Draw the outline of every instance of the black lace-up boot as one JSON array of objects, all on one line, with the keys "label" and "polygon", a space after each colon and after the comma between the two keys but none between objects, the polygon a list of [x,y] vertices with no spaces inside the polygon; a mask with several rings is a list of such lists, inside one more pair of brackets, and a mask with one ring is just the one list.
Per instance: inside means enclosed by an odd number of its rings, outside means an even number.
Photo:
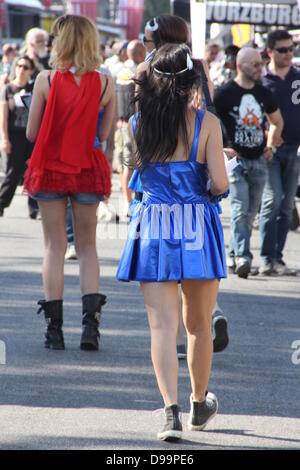
[{"label": "black lace-up boot", "polygon": [[44,311],[45,318],[47,325],[47,330],[45,334],[45,347],[58,350],[65,350],[64,339],[62,330],[63,320],[63,300],[57,300],[49,301],[41,300],[37,302],[40,307],[37,313],[39,314]]},{"label": "black lace-up boot", "polygon": [[82,321],[83,329],[80,346],[81,350],[99,350],[98,338],[100,338],[100,333],[98,329],[100,324],[101,312],[101,308],[106,302],[106,296],[96,293],[98,294],[87,294],[82,297],[83,314]]}]

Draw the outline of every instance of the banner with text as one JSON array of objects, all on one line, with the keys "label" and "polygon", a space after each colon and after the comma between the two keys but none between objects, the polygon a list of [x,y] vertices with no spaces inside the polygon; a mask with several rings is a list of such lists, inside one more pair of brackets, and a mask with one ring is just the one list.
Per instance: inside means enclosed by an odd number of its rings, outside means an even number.
[{"label": "banner with text", "polygon": [[246,24],[272,26],[298,27],[300,24],[300,15],[298,3],[290,4],[259,3],[257,2],[250,3],[246,2],[207,1],[206,13],[207,21],[210,23],[239,24],[243,23]]}]

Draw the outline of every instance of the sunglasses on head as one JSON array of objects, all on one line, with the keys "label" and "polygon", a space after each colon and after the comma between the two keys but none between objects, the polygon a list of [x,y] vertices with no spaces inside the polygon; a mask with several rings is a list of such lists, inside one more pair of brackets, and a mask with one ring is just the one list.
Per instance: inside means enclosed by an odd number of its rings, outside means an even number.
[{"label": "sunglasses on head", "polygon": [[289,52],[293,52],[294,50],[294,46],[290,46],[288,47],[283,47],[275,48],[273,49],[279,53],[284,54],[285,54]]},{"label": "sunglasses on head", "polygon": [[154,41],[150,39],[148,39],[144,36],[146,35],[143,35],[143,41],[144,45],[148,43],[154,43]]},{"label": "sunglasses on head", "polygon": [[23,68],[26,72],[27,71],[32,69],[28,66],[24,64],[17,64],[18,69],[19,68]]}]

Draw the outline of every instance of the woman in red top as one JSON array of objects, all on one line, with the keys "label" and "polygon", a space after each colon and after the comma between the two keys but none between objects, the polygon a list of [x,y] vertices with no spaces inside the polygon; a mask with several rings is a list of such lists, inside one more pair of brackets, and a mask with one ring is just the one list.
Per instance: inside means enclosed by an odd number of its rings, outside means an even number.
[{"label": "woman in red top", "polygon": [[[110,195],[111,184],[110,170],[104,154],[94,146],[99,110],[105,110],[98,132],[99,141],[106,140],[110,132],[114,111],[114,88],[112,80],[96,71],[100,63],[98,33],[93,23],[86,17],[74,15],[66,15],[57,19],[52,28],[54,38],[50,61],[53,71],[42,71],[36,79],[27,128],[27,138],[35,144],[25,177],[24,189],[38,201],[42,219],[45,249],[43,267],[43,281],[46,299],[38,302],[45,314],[47,327],[45,348],[64,349],[64,341],[62,329],[63,317],[64,258],[67,245],[66,232],[66,215],[67,199],[71,199],[74,224],[76,252],[79,260],[83,310],[83,330],[81,340],[81,349],[98,350],[99,326],[101,307],[105,302],[105,296],[98,293],[99,285],[99,267],[96,246],[96,213],[99,202]],[[104,96],[101,91],[106,88]]]}]

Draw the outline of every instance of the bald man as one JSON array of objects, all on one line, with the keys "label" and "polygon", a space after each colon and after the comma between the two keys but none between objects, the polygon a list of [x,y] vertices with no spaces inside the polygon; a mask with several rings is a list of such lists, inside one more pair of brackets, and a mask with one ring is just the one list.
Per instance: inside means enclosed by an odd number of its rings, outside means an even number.
[{"label": "bald man", "polygon": [[129,60],[132,60],[133,62],[136,66],[141,63],[144,62],[146,55],[146,50],[144,45],[142,41],[136,39],[131,41],[130,41],[127,48],[127,52]]},{"label": "bald man", "polygon": [[[227,141],[225,151],[229,157],[237,156],[240,164],[229,174],[230,188],[231,216],[231,238],[227,262],[229,270],[242,278],[247,278],[250,272],[253,257],[250,248],[250,240],[253,220],[258,212],[266,179],[266,160],[272,159],[274,148],[281,143],[280,138],[283,126],[282,118],[277,104],[271,92],[260,83],[263,64],[260,54],[255,48],[243,48],[237,54],[237,76],[215,92],[215,106],[224,128]],[[270,124],[267,142],[265,134],[266,116]]]}]

